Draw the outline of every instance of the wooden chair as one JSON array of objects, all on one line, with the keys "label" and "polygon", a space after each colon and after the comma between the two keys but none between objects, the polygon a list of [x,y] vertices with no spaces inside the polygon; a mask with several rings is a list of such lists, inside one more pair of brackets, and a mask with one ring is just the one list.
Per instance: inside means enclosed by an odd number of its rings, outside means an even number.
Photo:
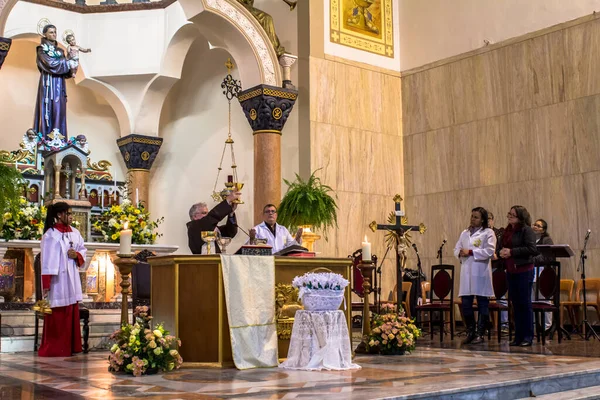
[{"label": "wooden chair", "polygon": [[[506,271],[501,268],[496,268],[492,274],[492,280],[494,292],[494,300],[490,301],[489,306],[490,316],[493,316],[496,312],[496,318],[497,340],[500,344],[502,331],[501,312],[510,312],[507,300],[506,299],[506,304],[500,303],[499,300],[505,300],[508,290],[508,281]],[[509,342],[512,337],[512,328],[509,322]],[[491,327],[488,331],[488,340],[491,340]]]},{"label": "wooden chair", "polygon": [[561,279],[560,284],[560,320],[559,324],[561,328],[563,328],[564,322],[564,311],[566,310],[569,316],[572,328],[575,328],[575,321],[571,317],[568,305],[569,304],[574,301],[574,295],[575,281],[572,279]]},{"label": "wooden chair", "polygon": [[[403,299],[402,306],[405,312],[406,317],[411,318],[410,305],[410,298],[409,294],[412,288],[412,282],[402,282]],[[381,301],[381,304],[393,304],[397,305],[397,285],[395,285],[392,294],[392,301]]]},{"label": "wooden chair", "polygon": [[[540,332],[543,346],[544,345],[546,332],[545,325],[545,314],[550,311],[553,315],[554,321],[559,321],[560,315],[560,285],[561,267],[559,262],[552,262],[544,266],[536,281],[535,288],[535,299],[532,303],[532,306],[535,318],[535,325],[537,333],[537,340],[540,341]],[[557,329],[558,333],[558,342],[561,343],[563,333],[561,329]]]},{"label": "wooden chair", "polygon": [[[362,259],[362,249],[357,249],[352,255],[348,256],[352,261],[352,276],[351,291],[355,294],[362,300],[364,299],[364,294],[363,285],[364,279],[360,270],[358,267]],[[376,270],[373,270],[371,277],[371,285],[372,283],[370,298],[373,303],[369,304],[369,307],[372,312],[379,312],[377,305],[379,300],[379,295],[380,291],[378,285],[378,280]],[[356,302],[352,302],[351,307],[351,311],[356,312],[362,312],[363,308],[363,301]],[[357,315],[352,318],[354,326],[362,326],[362,315]],[[372,254],[371,258],[372,262],[377,266],[377,256]]]},{"label": "wooden chair", "polygon": [[434,322],[431,313],[438,310],[440,318],[439,324],[440,328],[440,342],[443,341],[445,321],[444,323],[444,315],[449,311],[450,319],[451,340],[454,338],[454,327],[452,323],[454,319],[454,275],[455,267],[452,265],[442,265],[432,265],[431,278],[431,289],[429,292],[429,302],[416,307],[417,313],[430,312],[430,331],[431,339],[433,339],[433,326]]},{"label": "wooden chair", "polygon": [[[593,308],[598,316],[600,317],[600,278],[589,278],[585,280],[586,285],[587,303],[587,308]],[[569,310],[569,315],[575,319],[578,326],[578,317],[579,313],[583,306],[583,281],[579,280],[577,284],[575,300],[571,302],[563,302],[564,306]],[[585,325],[582,329],[583,334],[585,337]]]},{"label": "wooden chair", "polygon": [[[83,353],[88,353],[89,349],[88,339],[89,341],[89,309],[85,308],[84,309],[80,303],[79,308],[79,317],[83,322],[82,338],[83,342],[82,349],[83,347]],[[39,253],[35,256],[34,261],[35,287],[36,300],[41,300],[43,296],[42,287],[41,262],[40,254]],[[34,310],[35,317],[34,315],[35,322],[34,329],[34,352],[38,351],[39,333],[39,321],[44,318],[44,314]]]}]

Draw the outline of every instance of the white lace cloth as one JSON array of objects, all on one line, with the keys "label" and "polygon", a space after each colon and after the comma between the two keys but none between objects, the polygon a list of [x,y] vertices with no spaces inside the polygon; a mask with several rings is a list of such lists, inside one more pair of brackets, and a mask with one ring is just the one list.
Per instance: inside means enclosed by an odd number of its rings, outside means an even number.
[{"label": "white lace cloth", "polygon": [[344,312],[340,310],[332,311],[312,311],[300,310],[296,312],[287,360],[280,364],[280,368],[308,370],[338,370],[361,369],[359,365],[352,363],[352,357],[351,344]]}]

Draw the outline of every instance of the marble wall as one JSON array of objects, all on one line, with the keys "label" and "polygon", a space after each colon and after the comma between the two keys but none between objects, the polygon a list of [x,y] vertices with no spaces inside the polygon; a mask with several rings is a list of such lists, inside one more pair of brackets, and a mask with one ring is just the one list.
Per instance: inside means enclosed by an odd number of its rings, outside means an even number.
[{"label": "marble wall", "polygon": [[[354,64],[340,59],[309,57],[310,82],[309,86],[310,98],[310,167],[312,171],[322,168],[317,174],[337,192],[339,211],[338,219],[339,228],[329,233],[328,241],[320,240],[316,248],[325,256],[345,257],[360,247],[365,233],[372,244],[373,253],[382,258],[385,252],[382,232],[372,233],[367,226],[373,219],[384,224],[388,213],[394,209],[393,197],[396,193],[403,194],[404,179],[403,174],[400,80],[398,74],[370,68],[365,65]],[[385,299],[395,284],[395,275],[392,262],[392,252],[388,257],[383,273],[383,292]]]},{"label": "marble wall", "polygon": [[428,275],[439,245],[444,238],[449,239],[444,254],[446,260],[458,265],[450,253],[460,233],[469,223],[470,208],[481,205],[496,214],[497,225],[506,225],[506,214],[512,205],[521,204],[528,208],[534,218],[545,218],[555,243],[570,244],[577,256],[563,261],[563,278],[579,279],[580,273],[576,270],[586,230],[593,231],[588,246],[587,277],[600,277],[600,213],[597,208],[600,203],[600,78],[594,66],[600,62],[600,20],[593,16],[583,18],[423,68],[403,73],[402,84],[405,188],[408,214],[426,223],[430,229],[419,241],[424,257],[424,267]]}]

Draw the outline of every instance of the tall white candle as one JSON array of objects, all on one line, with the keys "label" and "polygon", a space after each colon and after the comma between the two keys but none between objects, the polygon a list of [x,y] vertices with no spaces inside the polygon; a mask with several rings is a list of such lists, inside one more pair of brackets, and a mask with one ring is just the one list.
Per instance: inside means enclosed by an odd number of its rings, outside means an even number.
[{"label": "tall white candle", "polygon": [[132,254],[131,248],[132,240],[132,230],[128,228],[128,222],[124,222],[123,229],[120,233],[120,244],[119,253],[122,254],[126,255],[128,254]]},{"label": "tall white candle", "polygon": [[136,190],[136,208],[139,204],[139,192],[137,187]]},{"label": "tall white candle", "polygon": [[371,259],[371,243],[369,243],[366,234],[362,243],[362,260],[366,262],[369,261],[370,263]]}]

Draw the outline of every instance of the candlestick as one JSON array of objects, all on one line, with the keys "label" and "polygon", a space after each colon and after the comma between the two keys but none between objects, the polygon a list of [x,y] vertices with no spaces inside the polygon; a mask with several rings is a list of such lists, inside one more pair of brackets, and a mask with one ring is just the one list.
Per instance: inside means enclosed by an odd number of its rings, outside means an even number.
[{"label": "candlestick", "polygon": [[366,235],[365,234],[364,241],[363,243],[362,241],[362,260],[369,261],[371,261],[371,243],[369,243]]},{"label": "candlestick", "polygon": [[120,233],[120,246],[119,250],[120,254],[124,255],[128,255],[133,253],[131,251],[132,235],[132,230],[128,228],[128,222],[124,222],[123,229]]}]

